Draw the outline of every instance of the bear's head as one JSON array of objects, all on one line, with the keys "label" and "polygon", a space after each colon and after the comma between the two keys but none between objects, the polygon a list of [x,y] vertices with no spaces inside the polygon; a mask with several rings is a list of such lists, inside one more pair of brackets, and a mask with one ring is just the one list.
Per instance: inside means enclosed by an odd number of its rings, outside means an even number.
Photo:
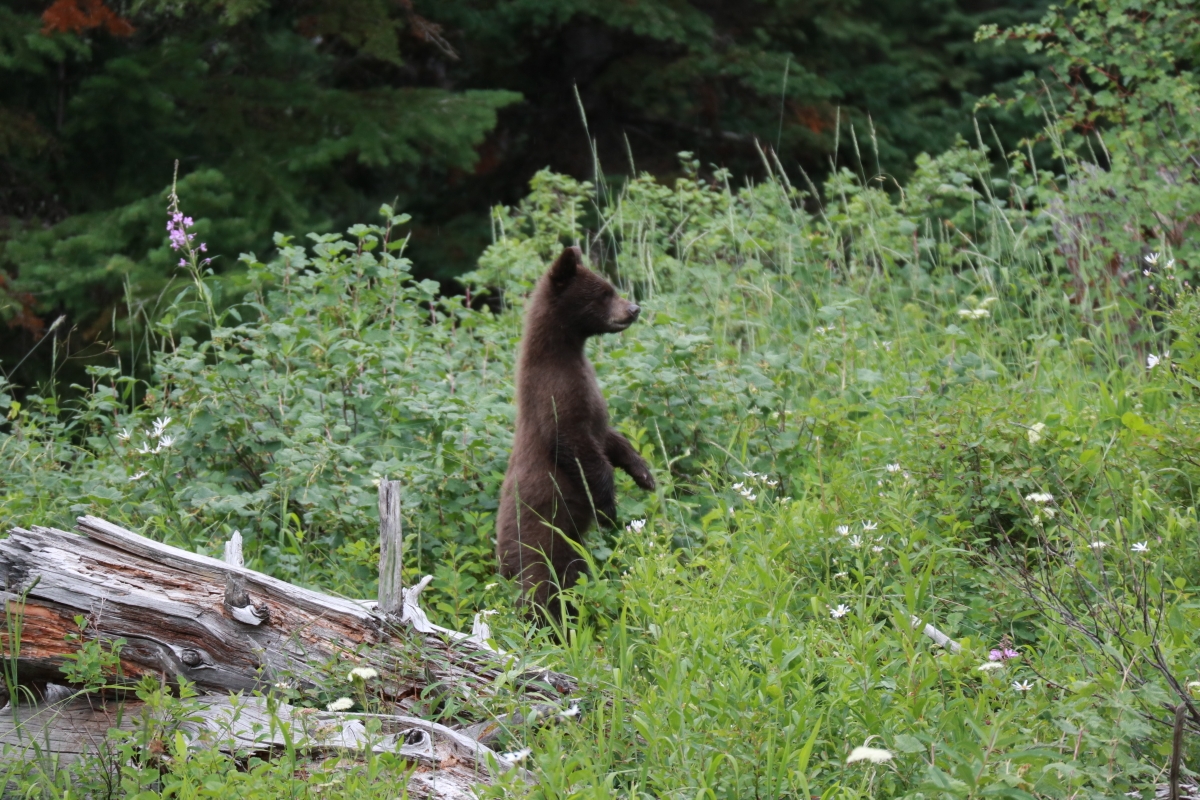
[{"label": "bear's head", "polygon": [[559,323],[569,326],[577,333],[585,337],[607,333],[615,333],[625,330],[637,320],[641,309],[637,304],[622,298],[610,282],[584,265],[582,253],[578,247],[567,247],[551,267],[546,276],[547,286]]}]

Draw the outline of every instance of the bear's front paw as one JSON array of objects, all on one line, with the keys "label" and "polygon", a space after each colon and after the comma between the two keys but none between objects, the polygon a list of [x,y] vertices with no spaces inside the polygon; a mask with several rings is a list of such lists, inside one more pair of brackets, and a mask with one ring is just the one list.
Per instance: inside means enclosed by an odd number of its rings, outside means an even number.
[{"label": "bear's front paw", "polygon": [[649,470],[637,470],[632,475],[635,482],[640,488],[649,491],[653,491],[656,487],[655,481]]}]

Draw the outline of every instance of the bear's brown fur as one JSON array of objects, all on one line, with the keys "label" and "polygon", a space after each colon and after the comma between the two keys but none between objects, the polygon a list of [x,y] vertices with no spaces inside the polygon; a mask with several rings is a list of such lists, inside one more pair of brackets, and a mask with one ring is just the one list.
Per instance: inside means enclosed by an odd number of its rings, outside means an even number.
[{"label": "bear's brown fur", "polygon": [[589,336],[623,331],[637,320],[641,308],[621,297],[609,282],[585,266],[579,247],[567,248],[538,283],[527,305],[516,383],[517,417],[514,444],[502,489],[497,525],[497,550],[502,575],[520,580],[523,590],[522,602],[552,613],[551,602],[559,588],[571,587],[587,567],[565,536],[579,543],[594,519],[605,525],[615,524],[614,466],[625,470],[641,488],[652,490],[655,484],[648,465],[625,437],[609,426],[607,406],[583,346]]}]

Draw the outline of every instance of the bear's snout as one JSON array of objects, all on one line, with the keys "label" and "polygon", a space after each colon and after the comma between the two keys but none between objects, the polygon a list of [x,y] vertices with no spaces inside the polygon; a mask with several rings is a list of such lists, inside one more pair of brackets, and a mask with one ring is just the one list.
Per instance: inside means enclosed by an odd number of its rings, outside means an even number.
[{"label": "bear's snout", "polygon": [[[613,312],[613,316],[610,321],[611,328],[611,332],[619,332],[628,328],[638,319],[641,309],[636,303],[626,302],[622,304],[618,304]],[[623,305],[623,315],[620,310]]]}]

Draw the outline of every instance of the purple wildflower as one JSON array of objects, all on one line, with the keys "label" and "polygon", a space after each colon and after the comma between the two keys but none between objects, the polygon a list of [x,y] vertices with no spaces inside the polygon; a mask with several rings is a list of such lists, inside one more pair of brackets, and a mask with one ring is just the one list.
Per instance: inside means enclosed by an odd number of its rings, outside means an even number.
[{"label": "purple wildflower", "polygon": [[[170,217],[166,226],[169,235],[170,245],[173,250],[182,251],[187,257],[194,257],[196,252],[207,252],[207,244],[202,242],[194,246],[195,234],[189,233],[188,229],[194,226],[194,219],[175,210],[177,201],[173,196]],[[187,266],[187,258],[180,260],[180,266]]]},{"label": "purple wildflower", "polygon": [[1001,649],[994,649],[989,652],[989,661],[1004,661],[1019,658],[1020,656],[1019,652],[1009,647]]}]

